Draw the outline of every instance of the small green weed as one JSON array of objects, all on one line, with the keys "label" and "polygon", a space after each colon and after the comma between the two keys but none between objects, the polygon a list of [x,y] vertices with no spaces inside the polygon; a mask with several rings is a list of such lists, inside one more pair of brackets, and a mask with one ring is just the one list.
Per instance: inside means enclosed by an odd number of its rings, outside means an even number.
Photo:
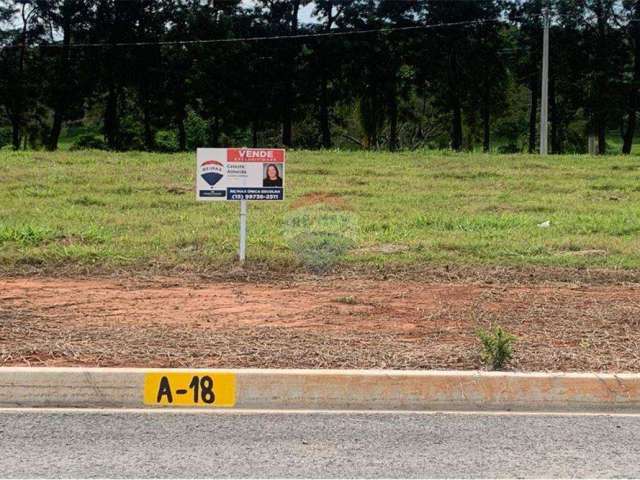
[{"label": "small green weed", "polygon": [[343,296],[335,299],[336,302],[348,305],[355,305],[359,303],[357,299],[355,297],[351,296]]},{"label": "small green weed", "polygon": [[53,240],[56,236],[55,232],[43,227],[28,225],[17,227],[11,227],[0,224],[0,243],[7,242],[15,242],[25,246],[36,246],[50,240]]},{"label": "small green weed", "polygon": [[101,207],[106,205],[105,202],[89,196],[84,195],[80,197],[72,200],[71,201],[72,204],[80,206],[99,206]]},{"label": "small green weed", "polygon": [[485,365],[490,366],[494,370],[499,370],[503,369],[507,362],[511,360],[513,352],[513,344],[517,338],[513,335],[508,333],[501,326],[495,326],[487,330],[482,329],[478,330],[477,335],[482,344],[481,360]]}]

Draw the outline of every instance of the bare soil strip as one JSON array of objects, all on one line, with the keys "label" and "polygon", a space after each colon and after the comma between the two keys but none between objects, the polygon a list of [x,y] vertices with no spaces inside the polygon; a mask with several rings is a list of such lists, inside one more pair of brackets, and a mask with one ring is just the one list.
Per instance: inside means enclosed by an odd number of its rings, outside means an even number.
[{"label": "bare soil strip", "polygon": [[34,277],[0,279],[0,366],[103,366],[333,368],[472,369],[481,367],[476,329],[496,323],[518,336],[512,369],[532,371],[640,371],[640,287],[636,285],[606,285],[446,283],[364,278],[303,278],[293,281],[280,280],[269,284],[238,281],[192,280],[177,277],[112,279],[108,278],[75,279]]}]

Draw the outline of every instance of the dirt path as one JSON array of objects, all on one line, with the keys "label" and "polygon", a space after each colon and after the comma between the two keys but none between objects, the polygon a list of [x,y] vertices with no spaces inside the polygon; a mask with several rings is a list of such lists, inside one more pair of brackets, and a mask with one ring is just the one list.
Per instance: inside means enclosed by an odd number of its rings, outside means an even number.
[{"label": "dirt path", "polygon": [[496,322],[519,337],[513,367],[524,370],[581,370],[638,371],[640,367],[640,289],[636,286],[598,286],[582,287],[423,283],[411,281],[356,279],[305,279],[293,282],[280,281],[270,285],[239,282],[198,282],[177,278],[117,280],[109,279],[61,279],[35,277],[0,279],[0,365],[190,366],[240,367],[385,368],[479,368],[476,328]]}]

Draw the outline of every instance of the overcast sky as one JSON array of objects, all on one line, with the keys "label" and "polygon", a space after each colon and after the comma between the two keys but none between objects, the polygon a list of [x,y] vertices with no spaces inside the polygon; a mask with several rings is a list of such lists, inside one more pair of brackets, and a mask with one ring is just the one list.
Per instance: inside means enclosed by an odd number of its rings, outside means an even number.
[{"label": "overcast sky", "polygon": [[[300,9],[299,14],[299,21],[302,23],[307,23],[315,21],[311,16],[314,6],[312,1],[306,6]],[[242,4],[249,7],[254,3],[253,0],[242,0]]]}]

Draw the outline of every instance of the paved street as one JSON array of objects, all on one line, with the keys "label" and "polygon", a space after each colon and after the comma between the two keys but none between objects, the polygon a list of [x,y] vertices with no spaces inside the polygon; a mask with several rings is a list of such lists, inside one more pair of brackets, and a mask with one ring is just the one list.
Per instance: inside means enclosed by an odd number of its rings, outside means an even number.
[{"label": "paved street", "polygon": [[349,413],[183,413],[151,412],[2,410],[0,414],[0,477],[384,477],[640,477],[640,416],[615,416]]}]

